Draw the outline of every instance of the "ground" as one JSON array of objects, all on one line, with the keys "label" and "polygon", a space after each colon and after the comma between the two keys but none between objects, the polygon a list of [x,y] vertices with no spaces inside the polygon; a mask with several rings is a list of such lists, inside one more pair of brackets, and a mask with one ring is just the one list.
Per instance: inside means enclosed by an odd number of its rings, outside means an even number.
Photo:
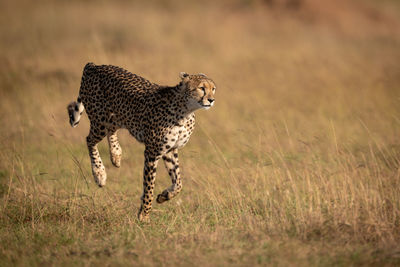
[{"label": "ground", "polygon": [[[275,265],[281,266],[372,265],[399,265],[400,260],[400,5],[395,1],[270,1],[174,1],[168,2],[153,0],[143,4],[138,1],[4,1],[0,1],[0,121],[2,128],[0,140],[0,265],[155,265],[159,266],[190,265],[220,266]],[[114,168],[109,160],[106,141],[99,146],[108,174],[107,187],[99,189],[93,181],[85,140],[89,126],[86,114],[76,129],[69,127],[66,105],[77,97],[83,67],[87,62],[118,65],[160,84],[175,85],[181,71],[208,74],[217,84],[216,103],[210,110],[197,112],[197,125],[189,143],[181,152],[183,190],[178,197],[162,205],[155,205],[150,224],[142,224],[136,219],[142,187],[143,146],[123,131],[119,135],[124,154],[120,170]],[[156,184],[156,194],[170,184],[168,174],[160,164]]]}]

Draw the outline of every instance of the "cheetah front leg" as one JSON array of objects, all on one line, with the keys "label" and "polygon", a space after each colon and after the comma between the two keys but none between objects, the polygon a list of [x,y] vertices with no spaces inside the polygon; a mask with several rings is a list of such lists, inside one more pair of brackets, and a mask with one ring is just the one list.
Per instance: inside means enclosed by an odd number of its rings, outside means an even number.
[{"label": "cheetah front leg", "polygon": [[110,157],[111,161],[114,166],[119,168],[121,164],[121,162],[122,150],[118,140],[117,134],[117,130],[113,129],[111,129],[110,131],[109,129],[107,136],[109,147],[110,153]]},{"label": "cheetah front leg", "polygon": [[174,197],[180,192],[182,188],[182,184],[180,175],[179,164],[178,153],[178,149],[174,149],[174,150],[167,153],[163,156],[164,163],[170,176],[172,181],[172,185],[166,189],[160,194],[157,197],[157,201],[158,203],[162,203],[173,198]]},{"label": "cheetah front leg", "polygon": [[105,136],[105,133],[103,136],[103,133],[98,131],[95,127],[91,126],[89,134],[86,139],[87,139],[87,144],[91,161],[92,171],[96,184],[100,187],[104,186],[106,182],[107,176],[104,165],[103,164],[98,150],[97,145]]},{"label": "cheetah front leg", "polygon": [[143,194],[141,198],[141,206],[139,210],[138,217],[139,220],[145,222],[149,222],[149,214],[152,208],[153,194],[155,185],[156,171],[157,165],[159,160],[161,156],[150,152],[146,150],[144,154],[145,158],[143,179]]}]

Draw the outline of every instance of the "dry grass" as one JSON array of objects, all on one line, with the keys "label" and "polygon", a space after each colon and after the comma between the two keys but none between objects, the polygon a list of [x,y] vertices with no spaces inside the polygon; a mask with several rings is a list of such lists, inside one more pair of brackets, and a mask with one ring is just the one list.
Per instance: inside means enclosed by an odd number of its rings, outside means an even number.
[{"label": "dry grass", "polygon": [[[169,3],[153,0],[146,4],[124,1],[65,1],[21,2],[1,1],[0,6],[0,121],[3,128],[0,143],[0,265],[190,265],[376,265],[400,265],[400,48],[400,10],[397,2],[339,1],[292,1],[290,6],[284,1],[257,1],[245,0],[197,3],[173,1]],[[122,168],[112,168],[105,143],[100,146],[109,177],[107,187],[99,190],[93,182],[85,142],[88,126],[86,116],[76,130],[69,127],[65,105],[77,96],[82,68],[87,61],[119,65],[161,84],[176,84],[179,71],[208,73],[218,84],[216,106],[208,112],[199,111],[197,128],[189,143],[181,152],[184,188],[180,196],[168,203],[155,206],[150,225],[143,225],[136,220],[142,181],[143,147],[122,131],[121,141],[124,152]],[[162,166],[158,172],[156,192],[163,190],[170,182]]]}]

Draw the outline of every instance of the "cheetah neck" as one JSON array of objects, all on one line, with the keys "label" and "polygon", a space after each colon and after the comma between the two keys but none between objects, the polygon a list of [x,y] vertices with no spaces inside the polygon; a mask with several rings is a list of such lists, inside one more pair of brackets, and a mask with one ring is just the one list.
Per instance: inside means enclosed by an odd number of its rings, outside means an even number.
[{"label": "cheetah neck", "polygon": [[181,87],[181,83],[177,85],[172,87],[167,87],[167,91],[171,92],[169,102],[169,109],[171,113],[185,117],[193,113],[196,109],[192,108],[189,102],[189,97],[186,90]]}]

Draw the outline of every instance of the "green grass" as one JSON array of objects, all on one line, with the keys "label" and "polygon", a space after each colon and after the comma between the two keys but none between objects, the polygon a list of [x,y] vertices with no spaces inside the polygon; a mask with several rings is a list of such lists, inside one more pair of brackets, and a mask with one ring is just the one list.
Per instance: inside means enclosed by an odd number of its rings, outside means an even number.
[{"label": "green grass", "polygon": [[[400,265],[400,104],[400,36],[399,5],[394,1],[374,2],[320,1],[308,0],[295,9],[286,7],[283,1],[247,1],[188,3],[151,1],[146,4],[122,1],[43,1],[39,3],[2,1],[0,5],[0,119],[2,130],[0,138],[0,266],[75,265],[146,265],[247,266],[254,265],[303,266]],[[94,184],[85,142],[89,124],[86,114],[74,130],[69,125],[65,106],[77,96],[83,66],[90,61],[100,64],[116,64],[158,83],[172,85],[177,83],[179,72],[206,73],[217,82],[216,104],[211,110],[198,112],[195,131],[189,143],[179,154],[183,175],[183,191],[173,200],[153,207],[150,224],[139,223],[136,218],[142,191],[143,147],[124,131],[119,134],[123,152],[122,167],[116,170],[111,164],[106,143],[100,143],[100,150],[108,175],[107,186],[101,189]],[[159,164],[156,183],[156,194],[168,186],[170,181],[163,165]]]}]

